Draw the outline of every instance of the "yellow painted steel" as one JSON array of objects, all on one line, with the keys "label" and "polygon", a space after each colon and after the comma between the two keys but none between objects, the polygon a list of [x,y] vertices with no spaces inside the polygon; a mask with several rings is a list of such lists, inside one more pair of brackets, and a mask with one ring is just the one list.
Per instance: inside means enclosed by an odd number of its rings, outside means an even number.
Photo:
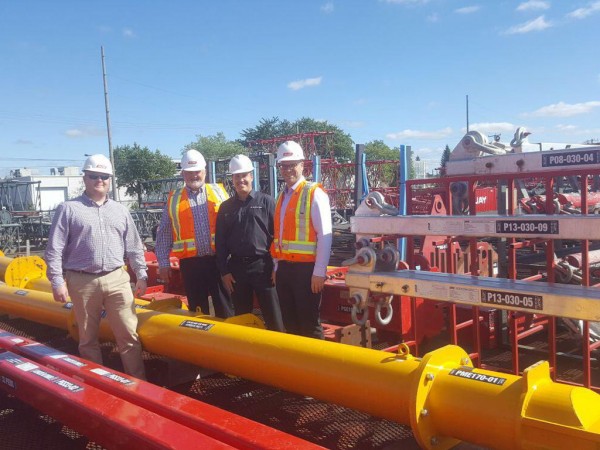
[{"label": "yellow painted steel", "polygon": [[21,287],[37,291],[47,292],[52,293],[52,287],[49,280],[45,278],[32,279],[28,280],[27,284]]},{"label": "yellow painted steel", "polygon": [[[7,285],[36,291],[48,292],[52,293],[52,287],[50,282],[46,276],[46,264],[44,260],[37,256],[13,258],[5,257],[0,250],[0,281],[4,281]],[[157,301],[153,301],[151,307],[147,301],[142,299],[136,299],[137,305],[144,305],[150,309],[166,311],[172,310],[186,309],[186,305],[182,304],[180,296],[175,295],[171,298],[161,299]]]},{"label": "yellow painted steel", "polygon": [[13,258],[6,257],[2,253],[0,256],[0,279],[10,286],[19,287],[26,287],[28,283],[34,280],[46,279],[46,263],[40,256],[32,256]]},{"label": "yellow painted steel", "polygon": [[[414,358],[404,349],[397,354],[295,336],[228,323],[205,316],[197,317],[167,313],[140,307],[138,311],[140,337],[146,350],[155,353],[342,405],[411,426],[420,445],[425,448],[450,448],[462,440],[493,448],[561,448],[584,449],[600,448],[600,396],[588,389],[556,383],[550,380],[547,362],[528,368],[522,377],[473,368],[467,354],[460,347],[448,346],[434,351],[421,358]],[[51,294],[0,285],[0,310],[46,324],[63,328],[69,328],[71,311],[66,306],[53,302]],[[106,323],[101,326],[102,337],[107,339],[113,337]],[[235,320],[242,324],[252,324],[252,318],[241,316]]]},{"label": "yellow painted steel", "polygon": [[0,311],[30,320],[39,323],[62,329],[67,329],[67,323],[71,313],[70,308],[53,300],[52,294],[24,289],[19,288],[6,285],[0,285]]}]

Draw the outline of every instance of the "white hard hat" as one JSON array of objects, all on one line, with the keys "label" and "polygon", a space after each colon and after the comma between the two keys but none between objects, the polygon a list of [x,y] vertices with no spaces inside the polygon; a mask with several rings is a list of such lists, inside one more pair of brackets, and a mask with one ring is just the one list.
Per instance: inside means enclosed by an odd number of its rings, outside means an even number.
[{"label": "white hard hat", "polygon": [[184,171],[198,171],[206,169],[206,162],[204,158],[201,153],[196,150],[191,149],[185,152],[181,160],[181,169]]},{"label": "white hard hat", "polygon": [[229,164],[229,172],[232,174],[236,174],[252,172],[254,168],[252,161],[245,155],[242,154],[234,156],[230,161]]},{"label": "white hard hat", "polygon": [[109,159],[105,156],[101,154],[95,154],[88,157],[84,163],[82,171],[89,171],[113,175],[112,165]]},{"label": "white hard hat", "polygon": [[286,141],[279,146],[277,152],[277,162],[290,161],[300,161],[304,160],[304,153],[300,145],[294,141]]}]

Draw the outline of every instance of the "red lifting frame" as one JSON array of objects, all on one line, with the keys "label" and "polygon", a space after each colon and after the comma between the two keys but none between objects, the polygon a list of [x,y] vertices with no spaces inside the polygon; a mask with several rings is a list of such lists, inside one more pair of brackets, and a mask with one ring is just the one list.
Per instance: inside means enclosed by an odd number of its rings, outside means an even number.
[{"label": "red lifting frame", "polygon": [[15,396],[40,411],[54,418],[77,431],[106,448],[127,450],[134,449],[162,449],[169,448],[188,449],[192,448],[215,449],[228,449],[232,447],[196,431],[121,399],[48,368],[39,366],[30,360],[9,351],[0,353],[0,389],[11,395]]},{"label": "red lifting frame", "polygon": [[108,368],[4,331],[0,329],[0,348],[5,348],[62,373],[81,380],[87,384],[178,423],[239,449],[321,449],[321,447],[299,438],[221,409]]},{"label": "red lifting frame", "polygon": [[[407,209],[409,216],[414,208],[414,197],[420,185],[438,185],[442,188],[428,190],[444,193],[448,214],[452,215],[452,196],[449,185],[455,182],[467,182],[469,195],[469,215],[476,215],[476,189],[483,181],[487,185],[504,181],[511,193],[516,191],[517,180],[534,178],[542,181],[546,192],[554,192],[555,178],[572,176],[578,178],[580,184],[581,202],[581,215],[588,215],[588,190],[590,177],[600,175],[600,169],[576,170],[565,168],[558,171],[534,173],[519,173],[457,176],[422,180],[407,180]],[[509,341],[512,353],[512,372],[518,374],[522,372],[519,361],[519,340],[545,328],[548,334],[548,358],[553,376],[556,380],[557,345],[556,318],[511,311],[508,315]],[[591,351],[600,347],[600,342],[590,343],[589,323],[585,320],[582,332],[582,358],[583,381],[580,385],[600,392],[600,387],[591,385]],[[456,307],[453,303],[449,308],[449,330],[451,343],[458,344],[458,330],[483,320],[479,313],[479,307],[473,307],[473,319],[457,324]],[[517,249],[536,244],[532,239],[519,242],[510,237],[507,241],[508,278],[517,279]],[[473,341],[473,352],[470,356],[477,366],[498,370],[503,368],[488,366],[481,362],[481,339],[479,328],[475,325],[472,329]],[[554,260],[555,243],[552,239],[542,241],[546,243],[546,270],[548,282],[554,282],[554,268],[556,264]],[[590,286],[589,249],[589,240],[581,240],[582,256],[582,286]],[[471,275],[479,275],[478,267],[477,238],[469,238],[470,270]],[[407,261],[411,269],[415,268],[414,252],[415,248],[415,237],[407,236]],[[446,245],[446,273],[456,273],[455,260],[451,257],[452,245]],[[517,209],[512,195],[508,195],[507,215],[514,215]],[[546,211],[554,211],[553,195],[546,195]],[[538,280],[543,276],[539,274],[525,278],[532,281]],[[526,330],[521,329],[523,320],[531,324]],[[579,384],[559,379],[558,381],[571,384]],[[452,237],[446,243],[451,244]]]}]

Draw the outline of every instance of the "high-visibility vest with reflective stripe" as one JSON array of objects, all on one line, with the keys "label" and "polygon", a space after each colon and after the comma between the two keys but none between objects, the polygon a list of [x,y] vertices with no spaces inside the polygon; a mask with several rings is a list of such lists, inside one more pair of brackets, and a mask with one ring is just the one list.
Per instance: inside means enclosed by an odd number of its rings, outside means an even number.
[{"label": "high-visibility vest with reflective stripe", "polygon": [[[281,211],[284,195],[282,190],[277,200],[274,218],[274,239],[271,253],[273,257],[283,260],[298,262],[312,262],[316,261],[317,239],[317,234],[312,224],[311,217],[311,208],[314,198],[314,193],[319,184],[305,181],[298,185],[292,194],[284,214],[283,224],[280,223]],[[281,234],[281,226],[283,226],[283,233]]]},{"label": "high-visibility vest with reflective stripe", "polygon": [[[186,258],[196,256],[197,252],[195,236],[194,221],[187,191],[188,190],[184,187],[170,192],[167,204],[168,210],[172,225],[173,244],[171,254],[180,258]],[[215,235],[217,214],[221,203],[229,197],[222,184],[205,184],[206,189],[211,248],[215,252]]]}]

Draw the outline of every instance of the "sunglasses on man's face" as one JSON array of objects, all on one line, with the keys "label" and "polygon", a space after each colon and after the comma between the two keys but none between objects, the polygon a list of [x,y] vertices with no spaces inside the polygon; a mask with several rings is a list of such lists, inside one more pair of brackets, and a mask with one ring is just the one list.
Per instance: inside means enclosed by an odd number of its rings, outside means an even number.
[{"label": "sunglasses on man's face", "polygon": [[282,170],[290,170],[295,168],[299,163],[298,162],[294,162],[292,163],[281,163],[279,164],[279,168]]},{"label": "sunglasses on man's face", "polygon": [[88,174],[87,177],[92,180],[98,180],[99,178],[104,181],[108,180],[110,177],[110,175],[96,175]]}]

